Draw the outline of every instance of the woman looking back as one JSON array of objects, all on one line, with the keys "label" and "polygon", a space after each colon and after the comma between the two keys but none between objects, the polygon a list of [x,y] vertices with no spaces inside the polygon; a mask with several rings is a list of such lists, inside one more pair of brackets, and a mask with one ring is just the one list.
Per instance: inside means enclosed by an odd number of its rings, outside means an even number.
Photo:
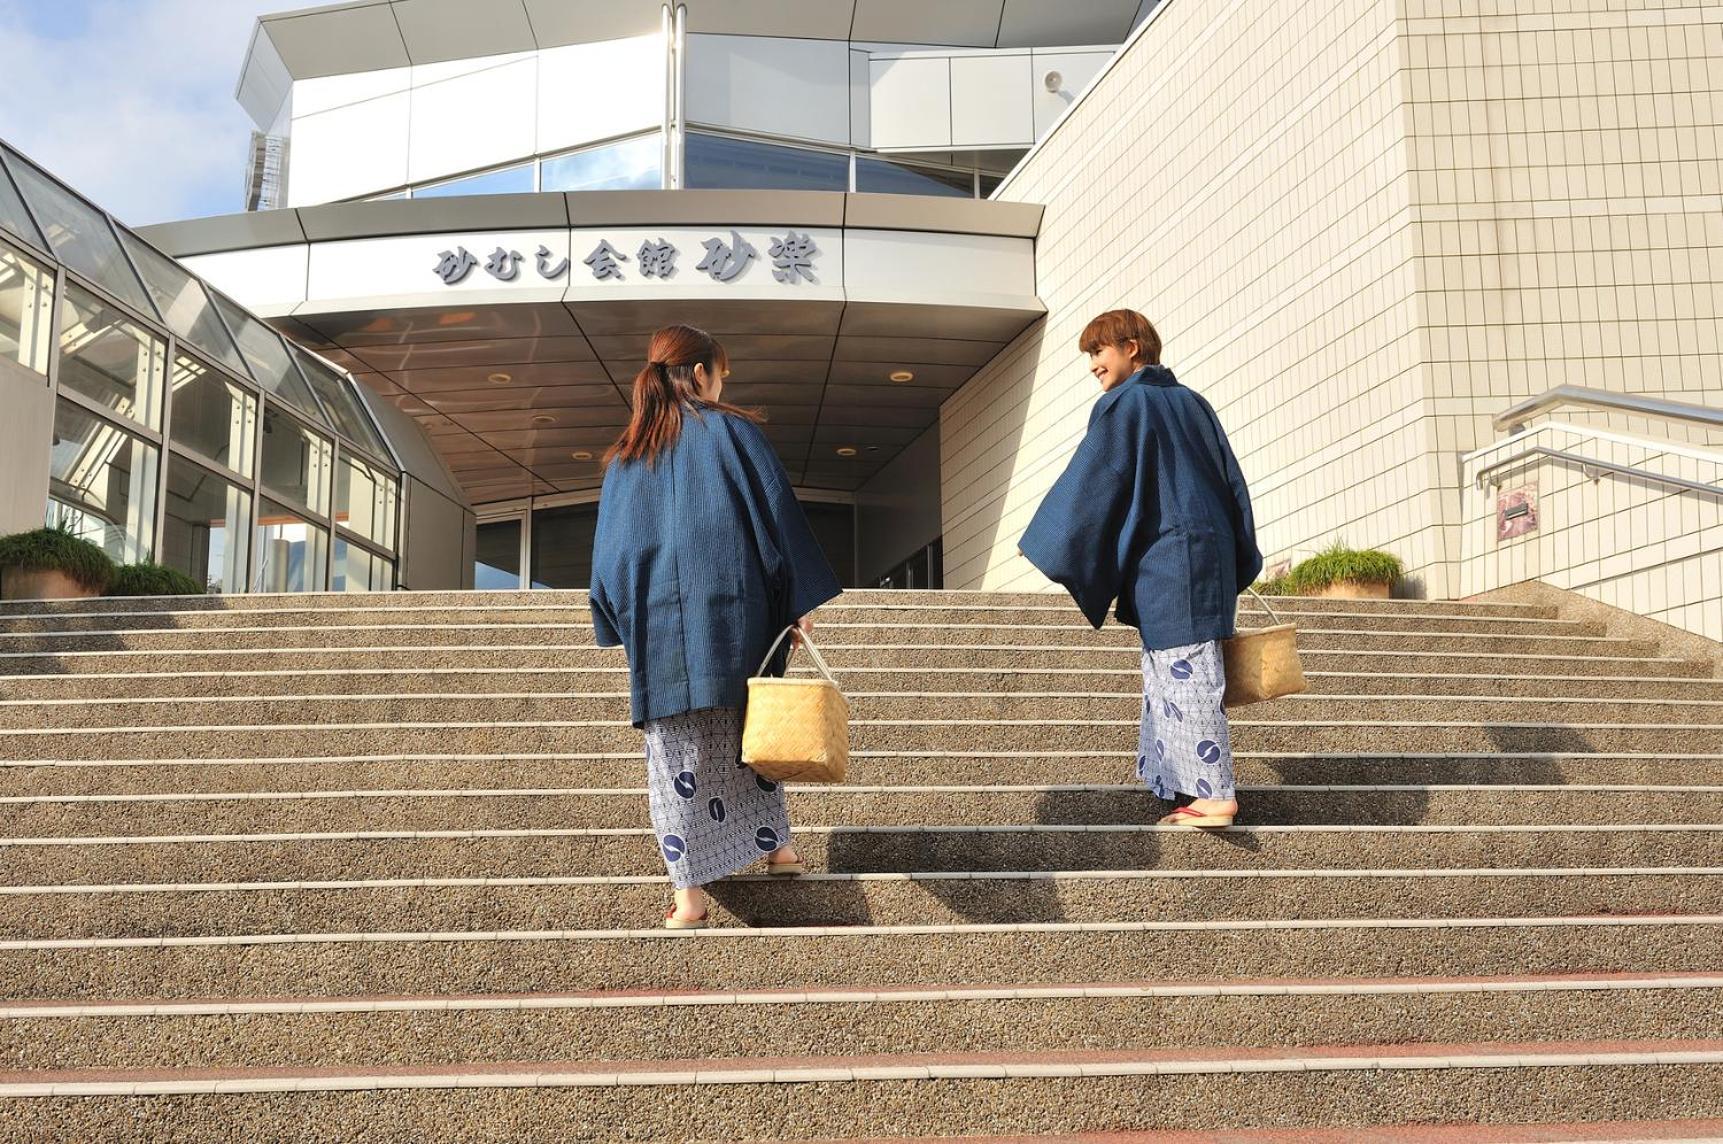
[{"label": "woman looking back", "polygon": [[[810,612],[842,591],[754,414],[720,401],[728,360],[722,345],[697,328],[676,324],[652,335],[645,366],[635,378],[632,421],[607,454],[594,547],[590,600],[597,644],[625,647],[630,670],[632,723],[645,731],[651,819],[676,897],[665,924],[674,929],[698,928],[708,917],[703,886],[765,858],[774,875],[805,872],[792,845],[783,789],[742,765],[740,746],[747,682],[778,635],[791,624],[811,632]],[[782,672],[787,647],[776,655],[767,673]]]}]

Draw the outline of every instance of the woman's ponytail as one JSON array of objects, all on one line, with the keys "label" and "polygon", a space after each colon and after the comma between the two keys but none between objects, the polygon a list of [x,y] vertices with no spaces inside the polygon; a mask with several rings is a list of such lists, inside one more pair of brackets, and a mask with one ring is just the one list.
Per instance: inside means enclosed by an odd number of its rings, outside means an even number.
[{"label": "woman's ponytail", "polygon": [[720,377],[727,368],[727,355],[722,346],[706,332],[687,325],[674,325],[658,330],[650,340],[645,366],[636,375],[633,387],[633,409],[630,423],[604,456],[604,463],[642,459],[650,464],[660,453],[675,444],[681,433],[684,407],[707,406],[757,422],[764,419],[760,414],[720,402],[706,401],[698,394],[694,374],[695,365],[704,365],[709,373]]}]

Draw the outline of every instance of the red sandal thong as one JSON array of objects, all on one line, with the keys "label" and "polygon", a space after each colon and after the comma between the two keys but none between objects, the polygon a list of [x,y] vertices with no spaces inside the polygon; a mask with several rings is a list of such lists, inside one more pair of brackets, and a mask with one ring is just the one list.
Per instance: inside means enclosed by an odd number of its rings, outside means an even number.
[{"label": "red sandal thong", "polygon": [[1171,813],[1158,820],[1158,824],[1198,828],[1224,828],[1234,825],[1234,815],[1207,814],[1194,810],[1187,805],[1176,809]]}]

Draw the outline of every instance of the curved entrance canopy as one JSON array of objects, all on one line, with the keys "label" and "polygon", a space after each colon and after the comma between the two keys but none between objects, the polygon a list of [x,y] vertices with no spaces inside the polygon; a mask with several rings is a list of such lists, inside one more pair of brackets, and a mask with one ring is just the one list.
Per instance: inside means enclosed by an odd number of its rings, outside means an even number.
[{"label": "curved entrance canopy", "polygon": [[1034,244],[1042,208],[1026,204],[821,192],[634,191],[540,194],[343,204],[198,220],[152,228],[149,237],[291,335],[338,362],[423,425],[475,503],[598,487],[598,457],[628,419],[628,394],[651,330],[677,321],[703,326],[725,343],[733,363],[725,398],[766,410],[767,430],[798,487],[854,491],[936,422],[941,402],[1046,310],[1035,295]]}]

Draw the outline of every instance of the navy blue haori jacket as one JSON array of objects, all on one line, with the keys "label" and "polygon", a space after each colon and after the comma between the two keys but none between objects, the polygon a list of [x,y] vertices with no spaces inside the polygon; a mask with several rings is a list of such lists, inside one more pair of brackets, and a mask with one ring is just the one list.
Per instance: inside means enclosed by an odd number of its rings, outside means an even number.
[{"label": "navy blue haori jacket", "polygon": [[1088,621],[1099,629],[1115,597],[1119,621],[1139,629],[1145,649],[1160,650],[1233,636],[1237,597],[1262,571],[1250,499],[1243,475],[1214,411],[1200,395],[1178,383],[1170,369],[1153,364],[1104,394],[1092,409],[1087,433],[1069,464],[1041,504],[1019,543],[1020,551],[1050,579],[1065,586]]},{"label": "navy blue haori jacket", "polygon": [[[603,481],[593,554],[590,603],[598,646],[624,646],[630,669],[633,724],[705,708],[746,706],[746,680],[755,673],[769,646],[788,625],[842,591],[791,489],[787,474],[760,429],[744,419],[696,405],[685,407],[679,440],[652,461],[612,462]],[[790,643],[785,640],[768,673],[781,673]]]}]

